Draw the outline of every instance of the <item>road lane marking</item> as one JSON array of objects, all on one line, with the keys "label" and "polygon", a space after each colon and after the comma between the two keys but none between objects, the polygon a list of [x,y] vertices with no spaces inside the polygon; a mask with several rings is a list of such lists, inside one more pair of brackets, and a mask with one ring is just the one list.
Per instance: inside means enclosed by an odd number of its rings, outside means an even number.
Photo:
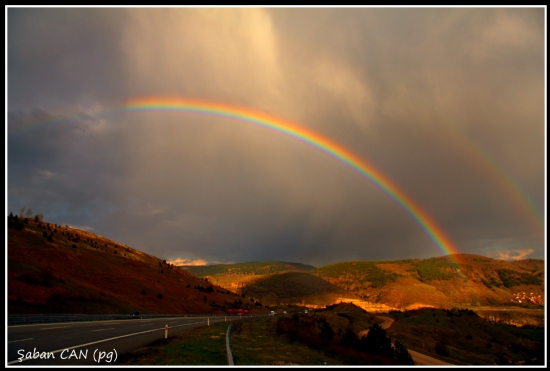
[{"label": "road lane marking", "polygon": [[105,325],[103,326],[110,325],[116,325],[121,323],[107,323],[102,325]]},{"label": "road lane marking", "polygon": [[154,324],[143,324],[145,325],[140,325],[140,327],[143,326],[149,326]]},{"label": "road lane marking", "polygon": [[115,328],[110,328],[108,329],[102,329],[92,330],[92,332],[102,331],[111,330]]},{"label": "road lane marking", "polygon": [[31,340],[34,338],[29,338],[27,339],[16,340],[12,341],[8,341],[8,343],[22,342],[23,341]]},{"label": "road lane marking", "polygon": [[[162,330],[164,331],[164,327],[161,328],[143,331],[135,333],[119,336],[88,343],[78,345],[57,350],[56,351],[48,352],[52,354],[59,353],[65,350],[69,350],[100,343],[118,339],[131,336],[142,334],[150,332]],[[21,360],[17,359],[9,362],[6,364],[12,364],[24,362],[28,360],[32,360],[34,358],[25,358]],[[173,326],[174,327],[178,327],[197,324],[201,324],[204,322],[200,321],[201,322],[196,322],[185,324]]]},{"label": "road lane marking", "polygon": [[55,327],[43,328],[40,330],[48,330],[55,329],[64,328],[68,328],[72,326],[62,326],[60,327]]}]

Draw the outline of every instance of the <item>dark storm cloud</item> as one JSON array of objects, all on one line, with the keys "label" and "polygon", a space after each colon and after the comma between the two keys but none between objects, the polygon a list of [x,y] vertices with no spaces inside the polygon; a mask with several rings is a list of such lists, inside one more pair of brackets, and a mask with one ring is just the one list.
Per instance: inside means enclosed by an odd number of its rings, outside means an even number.
[{"label": "dark storm cloud", "polygon": [[123,113],[101,114],[136,96],[176,96],[223,102],[262,111],[313,129],[357,154],[384,173],[430,215],[462,252],[508,257],[545,255],[541,228],[513,188],[511,181],[527,192],[541,210],[544,201],[544,9],[391,8],[325,9],[272,8],[114,9],[9,9],[8,14],[8,208],[15,212],[26,205],[53,222],[85,226],[102,235],[163,258],[216,261],[287,260],[319,265],[353,259],[395,259],[433,256],[442,254],[405,210],[371,182],[333,158],[294,139],[250,125],[208,116]]},{"label": "dark storm cloud", "polygon": [[[102,124],[90,117],[86,119],[58,119],[43,111],[34,110],[28,114],[22,113],[10,114],[8,121],[8,162],[9,180],[8,196],[15,204],[31,207],[37,212],[46,213],[53,222],[78,224],[96,222],[112,207],[111,200],[113,189],[120,182],[119,177],[124,175],[124,167],[121,161],[123,154],[119,146],[121,142],[116,131],[110,130],[108,136],[100,134]],[[17,214],[19,208],[9,209]]]},{"label": "dark storm cloud", "polygon": [[[9,76],[8,89],[10,109],[34,107],[38,105],[51,107],[55,109],[71,104],[87,104],[99,101],[109,101],[120,95],[122,67],[117,61],[121,53],[118,36],[125,17],[125,9],[113,9],[7,8],[8,53],[7,58]],[[109,81],[109,86],[104,85]]]}]

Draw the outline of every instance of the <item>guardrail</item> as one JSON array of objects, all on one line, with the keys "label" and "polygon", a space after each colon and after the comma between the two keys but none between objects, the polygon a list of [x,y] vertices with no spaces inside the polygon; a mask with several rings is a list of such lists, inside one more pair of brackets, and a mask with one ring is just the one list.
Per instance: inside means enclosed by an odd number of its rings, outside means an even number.
[{"label": "guardrail", "polygon": [[234,328],[232,323],[228,328],[227,330],[226,337],[226,348],[228,363],[229,364],[227,365],[234,366],[234,360],[232,350],[231,342],[231,338]]},{"label": "guardrail", "polygon": [[133,316],[126,314],[9,314],[7,317],[7,324],[10,325],[33,324],[45,323],[66,322],[96,321],[109,320],[127,320],[149,318],[182,317],[197,317],[201,316],[218,317],[224,317],[224,315],[202,314],[142,314]]}]

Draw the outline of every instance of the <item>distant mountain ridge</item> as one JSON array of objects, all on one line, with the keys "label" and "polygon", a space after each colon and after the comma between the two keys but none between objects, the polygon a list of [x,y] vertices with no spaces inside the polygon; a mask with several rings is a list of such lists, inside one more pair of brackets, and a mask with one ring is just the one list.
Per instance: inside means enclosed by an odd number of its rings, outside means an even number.
[{"label": "distant mountain ridge", "polygon": [[194,265],[192,266],[180,265],[179,267],[185,269],[191,273],[198,276],[203,277],[228,274],[239,275],[268,275],[289,272],[309,272],[317,267],[300,263],[276,261],[267,261],[265,262],[255,262],[228,264],[219,264],[198,266]]},{"label": "distant mountain ridge", "polygon": [[282,266],[274,263],[289,264],[278,262],[262,262],[230,264],[199,268],[191,267],[189,271],[231,291],[256,297],[266,304],[299,303],[313,307],[327,305],[337,302],[351,302],[370,310],[411,309],[421,307],[433,307],[442,308],[502,305],[542,306],[544,302],[544,261],[533,259],[509,262],[471,254],[457,254],[426,259],[415,259],[388,261],[357,261],[337,263],[305,271],[293,270],[282,272]]}]

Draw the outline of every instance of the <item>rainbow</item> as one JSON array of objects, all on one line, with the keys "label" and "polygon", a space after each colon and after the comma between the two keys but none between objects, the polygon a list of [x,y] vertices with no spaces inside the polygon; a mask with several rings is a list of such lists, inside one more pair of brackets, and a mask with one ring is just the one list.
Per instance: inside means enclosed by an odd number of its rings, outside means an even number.
[{"label": "rainbow", "polygon": [[[537,235],[543,235],[545,230],[544,207],[536,203],[533,197],[529,195],[511,175],[505,168],[503,164],[499,163],[492,155],[465,133],[459,129],[460,125],[454,124],[448,116],[440,112],[436,106],[437,120],[445,125],[449,134],[446,139],[446,143],[452,143],[458,148],[467,156],[471,158],[471,164],[475,165],[480,170],[484,176],[492,179],[501,192],[510,203],[514,207],[525,216],[525,220],[530,222],[532,228]],[[431,109],[432,105],[425,104],[426,111]]]},{"label": "rainbow", "polygon": [[415,222],[425,233],[443,255],[457,254],[459,252],[443,231],[424,210],[378,169],[354,153],[335,142],[311,130],[290,122],[264,113],[246,108],[219,103],[205,101],[174,98],[141,98],[128,101],[125,107],[126,112],[179,112],[211,115],[226,118],[272,130],[291,137],[309,145],[330,156],[349,167],[371,182],[400,206]]},{"label": "rainbow", "polygon": [[494,179],[501,190],[516,209],[525,215],[526,220],[530,220],[534,230],[539,235],[544,234],[544,215],[534,201],[519,185],[488,152],[484,150],[474,142],[465,138],[463,134],[456,134],[462,139],[463,147],[463,151],[469,155],[475,163]]}]

